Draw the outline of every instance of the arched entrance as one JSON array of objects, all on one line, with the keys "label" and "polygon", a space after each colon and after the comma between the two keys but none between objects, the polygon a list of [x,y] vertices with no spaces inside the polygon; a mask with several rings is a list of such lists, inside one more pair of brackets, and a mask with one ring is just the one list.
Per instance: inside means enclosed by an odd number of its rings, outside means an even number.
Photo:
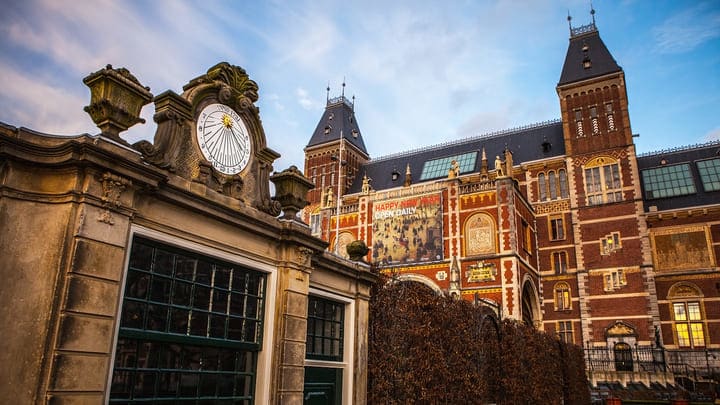
[{"label": "arched entrance", "polygon": [[535,327],[539,323],[540,319],[538,296],[535,287],[528,277],[523,284],[521,306],[521,321],[527,325]]},{"label": "arched entrance", "polygon": [[616,371],[633,371],[633,360],[631,346],[628,344],[623,342],[619,342],[614,345],[614,355],[615,367]]},{"label": "arched entrance", "polygon": [[420,284],[430,289],[435,293],[442,296],[442,290],[429,278],[425,276],[416,274],[409,274],[403,274],[399,275],[391,281],[392,283],[411,282],[415,282]]}]

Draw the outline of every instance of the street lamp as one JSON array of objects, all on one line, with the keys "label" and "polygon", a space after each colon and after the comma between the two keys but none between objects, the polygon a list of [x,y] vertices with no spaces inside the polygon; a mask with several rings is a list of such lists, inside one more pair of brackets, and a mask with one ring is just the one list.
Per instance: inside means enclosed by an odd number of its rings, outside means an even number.
[{"label": "street lamp", "polygon": [[338,163],[338,177],[336,205],[336,231],[334,249],[334,253],[338,256],[339,242],[340,215],[341,201],[342,172],[342,168],[347,162],[343,160],[344,142],[343,132],[344,131],[340,130],[340,146],[338,155],[337,159]]}]

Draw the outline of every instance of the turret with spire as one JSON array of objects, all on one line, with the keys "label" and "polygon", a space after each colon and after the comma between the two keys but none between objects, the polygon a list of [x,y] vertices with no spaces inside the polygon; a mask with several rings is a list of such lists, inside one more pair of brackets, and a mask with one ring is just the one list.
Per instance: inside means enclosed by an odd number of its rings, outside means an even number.
[{"label": "turret with spire", "polygon": [[[343,80],[341,93],[339,97],[330,98],[330,84],[326,89],[326,107],[305,149],[305,176],[311,179],[317,187],[308,193],[308,199],[312,205],[318,203],[322,200],[322,191],[332,187],[335,198],[345,193],[349,184],[354,181],[361,165],[368,161],[369,157],[354,111],[355,97],[350,100],[345,97],[346,80]],[[342,182],[338,188],[338,181]]]}]

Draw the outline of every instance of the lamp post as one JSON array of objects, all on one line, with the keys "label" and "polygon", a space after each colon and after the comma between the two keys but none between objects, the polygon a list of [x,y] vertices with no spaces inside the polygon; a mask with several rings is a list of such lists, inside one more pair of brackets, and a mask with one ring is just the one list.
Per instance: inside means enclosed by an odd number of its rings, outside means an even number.
[{"label": "lamp post", "polygon": [[337,256],[339,253],[339,240],[340,218],[341,198],[342,176],[342,168],[345,163],[347,163],[343,161],[344,141],[343,132],[344,131],[340,130],[340,143],[338,161],[338,177],[336,205],[336,234],[334,248],[334,252]]}]

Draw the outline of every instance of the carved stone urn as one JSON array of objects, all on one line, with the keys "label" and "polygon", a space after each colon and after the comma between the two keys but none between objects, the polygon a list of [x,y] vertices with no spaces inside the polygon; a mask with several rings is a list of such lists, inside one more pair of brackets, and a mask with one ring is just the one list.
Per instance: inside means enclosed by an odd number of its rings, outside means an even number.
[{"label": "carved stone urn", "polygon": [[362,261],[367,254],[370,250],[367,246],[364,241],[360,240],[356,240],[349,243],[346,247],[347,252],[351,261]]},{"label": "carved stone urn", "polygon": [[307,193],[310,189],[314,188],[314,184],[301,173],[295,165],[278,173],[273,174],[269,179],[274,183],[276,192],[273,199],[280,203],[283,214],[282,219],[294,219],[299,211],[309,204],[307,197]]},{"label": "carved stone urn", "polygon": [[83,82],[91,89],[91,102],[84,109],[91,117],[93,121],[101,130],[102,134],[115,140],[126,143],[119,137],[119,133],[138,123],[145,123],[145,119],[139,118],[142,107],[151,101],[153,96],[150,92],[148,87],[143,87],[139,81],[125,68],[114,69],[109,63],[105,68],[91,74],[84,78]]}]

